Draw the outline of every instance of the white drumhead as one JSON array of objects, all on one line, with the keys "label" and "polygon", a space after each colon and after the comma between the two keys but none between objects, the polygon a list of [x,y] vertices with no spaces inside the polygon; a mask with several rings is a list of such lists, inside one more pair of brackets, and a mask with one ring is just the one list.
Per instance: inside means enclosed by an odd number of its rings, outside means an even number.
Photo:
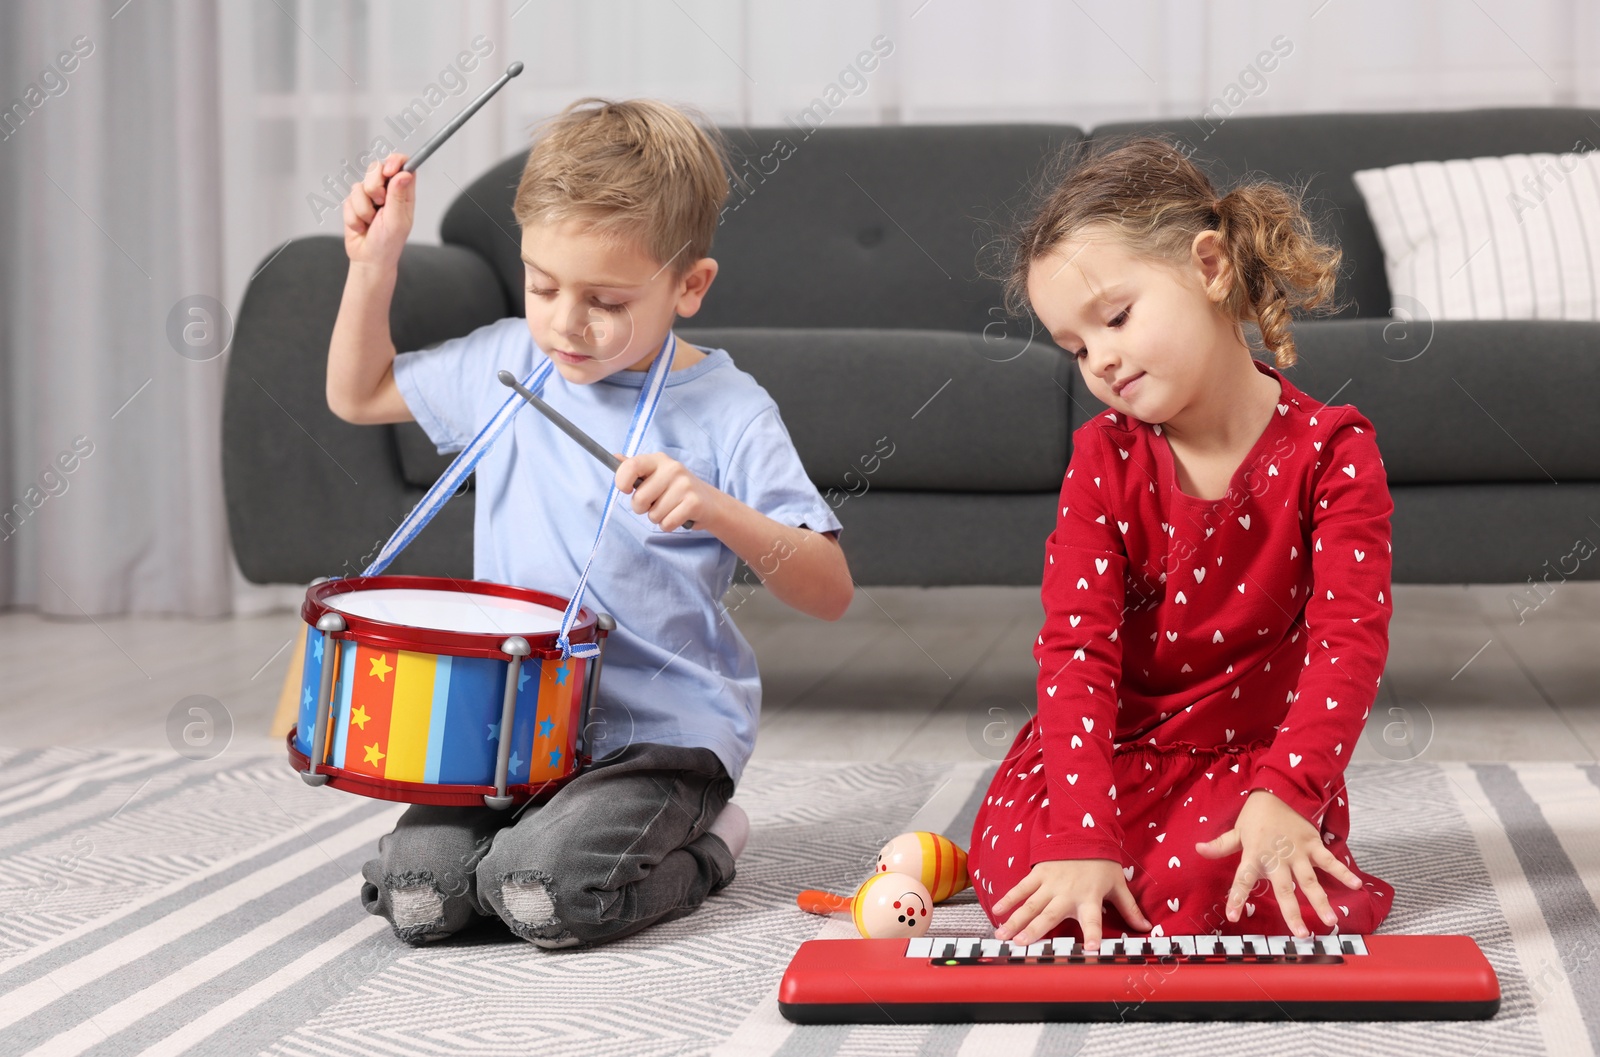
[{"label": "white drumhead", "polygon": [[529,635],[551,633],[559,630],[563,611],[528,601],[488,594],[409,588],[386,588],[352,591],[326,596],[322,601],[331,608],[352,616],[417,628],[452,632]]}]

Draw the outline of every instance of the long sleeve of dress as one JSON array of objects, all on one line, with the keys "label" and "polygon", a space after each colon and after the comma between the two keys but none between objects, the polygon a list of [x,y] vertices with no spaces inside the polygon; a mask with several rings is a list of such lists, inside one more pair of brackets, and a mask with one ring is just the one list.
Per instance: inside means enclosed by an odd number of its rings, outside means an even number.
[{"label": "long sleeve of dress", "polygon": [[1105,461],[1109,442],[1100,429],[1092,426],[1077,431],[1070,465],[1061,490],[1057,526],[1047,541],[1042,593],[1046,618],[1034,650],[1038,665],[1036,730],[1043,743],[1042,776],[1048,795],[1030,836],[1031,861],[1100,858],[1122,861],[1122,831],[1118,821],[1111,763],[1122,652],[1118,639],[1123,613],[1127,561],[1120,528],[1106,499],[1111,479]]},{"label": "long sleeve of dress", "polygon": [[1305,610],[1306,652],[1291,704],[1268,753],[1256,768],[1251,787],[1270,790],[1314,824],[1319,824],[1330,800],[1342,789],[1341,779],[1376,696],[1388,653],[1388,626],[1391,614],[1391,517],[1393,506],[1372,425],[1360,414],[1348,414],[1327,437],[1313,481],[1309,515],[1313,580]]}]

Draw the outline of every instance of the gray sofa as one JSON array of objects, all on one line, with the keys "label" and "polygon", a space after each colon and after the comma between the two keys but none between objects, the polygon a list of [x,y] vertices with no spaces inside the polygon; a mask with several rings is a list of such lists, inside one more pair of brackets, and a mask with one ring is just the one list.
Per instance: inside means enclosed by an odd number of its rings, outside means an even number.
[{"label": "gray sofa", "polygon": [[[1049,152],[1086,134],[1063,124],[857,128],[727,130],[749,186],[731,198],[713,250],[722,270],[703,310],[679,329],[693,343],[722,346],[776,398],[809,474],[837,508],[852,572],[862,585],[1036,584],[1074,429],[1102,409],[1060,349],[1001,311],[999,285],[980,276],[979,259],[1011,216]],[[1311,396],[1354,404],[1376,425],[1393,495],[1394,580],[1415,583],[1516,583],[1600,578],[1600,561],[1574,561],[1575,540],[1600,538],[1600,323],[1539,321],[1435,322],[1414,306],[1403,323],[1393,317],[1380,249],[1351,172],[1405,161],[1580,149],[1600,140],[1600,110],[1550,108],[1185,120],[1095,128],[1096,138],[1149,129],[1188,143],[1222,189],[1246,173],[1308,183],[1314,213],[1345,250],[1340,315],[1298,324],[1299,363],[1285,374]],[[237,317],[224,408],[224,476],[233,545],[252,582],[296,582],[357,572],[447,463],[415,425],[356,427],[334,418],[323,400],[325,356],[347,265],[338,237],[298,238],[250,283]],[[441,226],[441,246],[410,245],[403,258],[391,321],[397,347],[415,350],[522,310],[517,228],[509,210],[522,153],[486,172],[455,200]],[[395,572],[471,576],[472,498],[457,496],[390,568]]]}]

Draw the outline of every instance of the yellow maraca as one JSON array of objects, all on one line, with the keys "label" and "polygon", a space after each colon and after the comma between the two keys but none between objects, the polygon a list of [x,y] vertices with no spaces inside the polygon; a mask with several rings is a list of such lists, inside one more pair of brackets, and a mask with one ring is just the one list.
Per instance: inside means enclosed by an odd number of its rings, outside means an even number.
[{"label": "yellow maraca", "polygon": [[872,875],[859,887],[852,901],[852,918],[862,937],[871,939],[917,937],[925,935],[931,924],[930,910],[932,901],[926,888],[914,877],[892,872],[880,872]]},{"label": "yellow maraca", "polygon": [[919,879],[936,904],[969,887],[971,883],[967,869],[967,853],[943,835],[925,831],[903,833],[889,841],[879,852],[876,869],[879,873],[896,872]]}]

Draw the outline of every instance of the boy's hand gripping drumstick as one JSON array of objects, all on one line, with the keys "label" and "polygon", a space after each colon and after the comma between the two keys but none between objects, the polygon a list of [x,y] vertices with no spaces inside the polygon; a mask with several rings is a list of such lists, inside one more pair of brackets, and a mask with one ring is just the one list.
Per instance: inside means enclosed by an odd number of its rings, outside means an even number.
[{"label": "boy's hand gripping drumstick", "polygon": [[[621,462],[614,455],[540,398],[518,382],[509,371],[501,370],[497,376],[502,383],[511,388],[561,430],[615,473],[621,467]],[[694,521],[684,521],[684,528],[693,529]],[[635,483],[635,488],[645,480],[642,476]]]}]

